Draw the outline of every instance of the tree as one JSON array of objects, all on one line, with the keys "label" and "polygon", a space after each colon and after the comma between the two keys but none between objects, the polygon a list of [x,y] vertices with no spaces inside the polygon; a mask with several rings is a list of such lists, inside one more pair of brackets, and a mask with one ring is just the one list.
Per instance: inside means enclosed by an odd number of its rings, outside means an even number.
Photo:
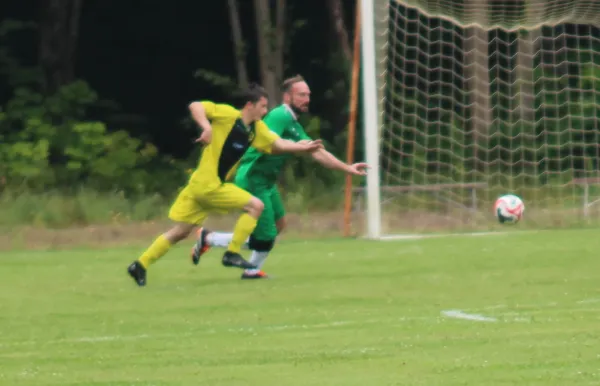
[{"label": "tree", "polygon": [[48,95],[54,93],[62,86],[75,81],[75,56],[79,33],[79,22],[83,0],[47,0],[42,3],[39,35],[40,39],[39,46],[39,60],[44,76],[44,93]]},{"label": "tree", "polygon": [[[273,107],[281,101],[279,86],[283,80],[284,68],[284,56],[285,52],[284,41],[287,35],[286,22],[286,0],[275,0],[275,23],[272,22],[272,14],[269,0],[254,0],[254,8],[258,47],[258,60],[261,84],[269,94],[269,108]],[[242,31],[242,22],[240,18],[238,0],[228,0],[227,2],[236,70],[236,77],[218,71],[202,68],[196,71],[195,76],[213,85],[221,88],[227,92],[233,91],[239,87],[246,87],[249,82],[248,69],[247,48]]]},{"label": "tree", "polygon": [[275,17],[273,22],[269,0],[254,0],[255,20],[257,32],[258,50],[260,65],[260,70],[262,83],[269,95],[269,107],[271,108],[280,102],[281,97],[279,90],[279,86],[283,80],[284,70],[284,44],[286,36],[286,0],[276,0],[274,9]]},{"label": "tree", "polygon": [[234,54],[236,66],[237,77],[238,85],[242,88],[246,88],[248,85],[248,78],[246,58],[246,49],[242,35],[242,30],[237,0],[228,0],[228,6],[230,23],[233,41]]},{"label": "tree", "polygon": [[352,50],[350,46],[349,40],[349,36],[347,28],[344,19],[343,8],[340,0],[327,0],[327,5],[329,10],[330,18],[336,34],[339,46],[340,47],[345,59],[349,62],[352,60]]}]

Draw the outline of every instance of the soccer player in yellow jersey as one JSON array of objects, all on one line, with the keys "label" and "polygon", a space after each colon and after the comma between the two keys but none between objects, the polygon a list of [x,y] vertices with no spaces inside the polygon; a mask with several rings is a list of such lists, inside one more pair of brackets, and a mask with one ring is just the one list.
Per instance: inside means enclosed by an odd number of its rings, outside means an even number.
[{"label": "soccer player in yellow jersey", "polygon": [[235,225],[232,239],[222,259],[223,266],[251,269],[256,267],[248,262],[240,255],[241,247],[253,231],[264,208],[263,202],[246,191],[226,181],[233,173],[240,159],[251,146],[265,153],[292,153],[313,152],[323,147],[320,141],[297,143],[283,139],[271,131],[261,119],[267,112],[267,93],[259,85],[252,85],[243,94],[241,111],[227,104],[216,104],[210,101],[192,102],[189,108],[193,119],[204,130],[196,142],[205,144],[198,166],[173,204],[169,212],[169,218],[175,222],[171,229],[159,236],[147,250],[128,267],[128,273],[140,287],[146,285],[146,275],[148,267],[166,253],[172,245],[186,238],[195,227],[202,225],[210,212],[244,211]]}]

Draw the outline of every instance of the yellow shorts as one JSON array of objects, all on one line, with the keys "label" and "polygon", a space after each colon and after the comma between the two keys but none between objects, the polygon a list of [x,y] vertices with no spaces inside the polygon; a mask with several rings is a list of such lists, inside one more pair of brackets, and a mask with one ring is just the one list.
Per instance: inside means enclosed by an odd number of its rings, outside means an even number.
[{"label": "yellow shorts", "polygon": [[202,190],[195,185],[187,185],[180,193],[171,207],[169,213],[169,218],[173,221],[197,225],[201,225],[210,213],[222,213],[237,209],[242,210],[250,201],[253,196],[248,192],[231,183],[225,183],[215,189],[208,191]]}]

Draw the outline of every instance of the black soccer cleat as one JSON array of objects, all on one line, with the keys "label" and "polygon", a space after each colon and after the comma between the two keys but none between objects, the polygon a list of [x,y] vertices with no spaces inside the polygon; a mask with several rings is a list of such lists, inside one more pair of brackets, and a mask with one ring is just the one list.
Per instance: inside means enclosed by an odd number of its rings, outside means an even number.
[{"label": "black soccer cleat", "polygon": [[228,251],[223,255],[222,261],[222,265],[226,267],[236,267],[244,269],[255,269],[256,267],[244,259],[240,254]]},{"label": "black soccer cleat", "polygon": [[128,270],[128,274],[133,278],[137,285],[141,287],[146,285],[146,270],[141,264],[139,261],[134,261],[133,263],[129,265]]},{"label": "black soccer cleat", "polygon": [[198,265],[200,260],[201,256],[209,250],[210,246],[207,244],[206,237],[210,232],[207,228],[200,228],[197,233],[197,238],[196,242],[192,248],[191,253],[191,258],[194,265]]}]

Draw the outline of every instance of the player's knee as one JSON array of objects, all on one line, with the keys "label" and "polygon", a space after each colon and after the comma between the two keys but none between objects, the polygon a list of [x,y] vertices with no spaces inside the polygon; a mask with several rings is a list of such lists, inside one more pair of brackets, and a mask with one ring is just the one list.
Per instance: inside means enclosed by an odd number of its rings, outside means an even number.
[{"label": "player's knee", "polygon": [[250,201],[248,205],[246,207],[247,212],[254,217],[259,218],[262,213],[264,209],[264,203],[259,199],[257,197],[253,197]]},{"label": "player's knee", "polygon": [[259,240],[251,236],[249,240],[248,245],[249,249],[259,252],[269,252],[273,249],[275,242],[275,240]]}]

